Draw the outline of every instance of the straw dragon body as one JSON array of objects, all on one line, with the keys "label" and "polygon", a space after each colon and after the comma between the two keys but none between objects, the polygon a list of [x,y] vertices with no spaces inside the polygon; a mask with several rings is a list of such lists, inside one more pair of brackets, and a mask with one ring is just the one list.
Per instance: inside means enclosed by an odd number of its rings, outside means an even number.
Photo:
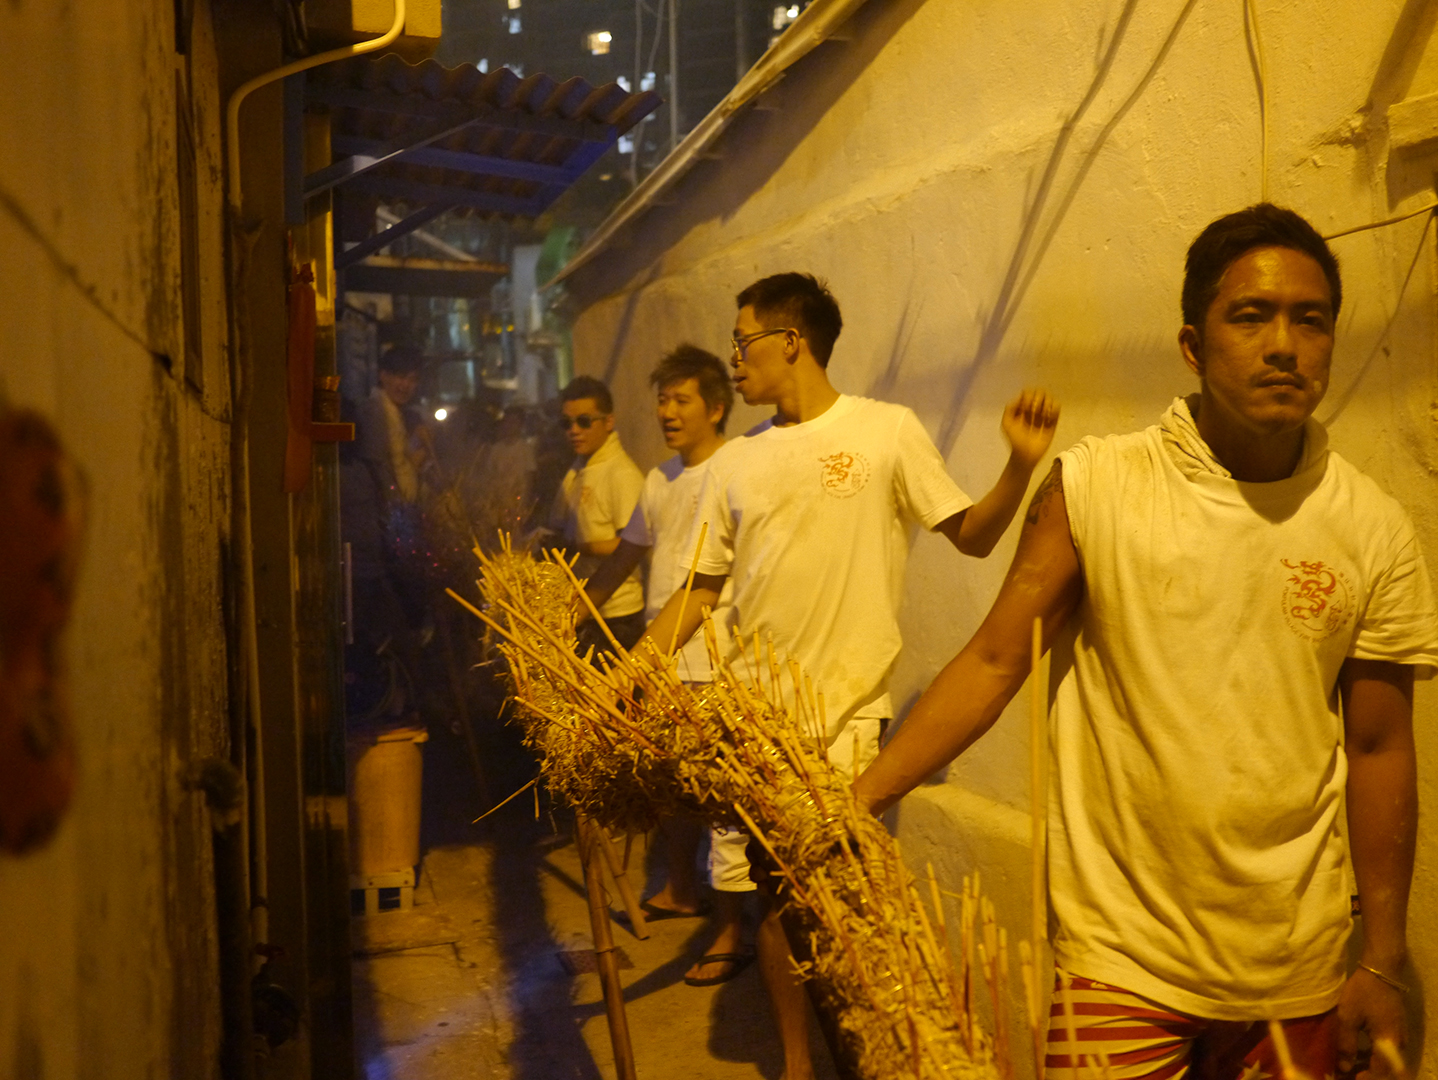
[{"label": "straw dragon body", "polygon": [[[967,887],[962,900],[958,969],[953,962],[936,882],[928,881],[937,916],[931,920],[894,841],[880,823],[858,809],[846,783],[825,759],[817,698],[795,665],[762,653],[759,643],[740,665],[747,677],[720,661],[711,684],[689,687],[657,652],[631,655],[621,650],[613,666],[600,670],[574,654],[574,622],[582,598],[568,566],[507,551],[482,560],[485,612],[468,605],[498,633],[509,667],[511,699],[531,745],[540,753],[545,781],[578,811],[614,830],[650,829],[663,815],[696,814],[712,824],[742,825],[765,845],[784,880],[786,919],[802,972],[812,983],[853,1069],[868,1080],[967,1078],[987,1080],[1009,1073],[1002,1022],[997,1048],[975,1023],[974,969],[990,974],[992,1002],[1001,1012],[1007,948]],[[786,708],[781,688],[787,677],[795,709]]]}]

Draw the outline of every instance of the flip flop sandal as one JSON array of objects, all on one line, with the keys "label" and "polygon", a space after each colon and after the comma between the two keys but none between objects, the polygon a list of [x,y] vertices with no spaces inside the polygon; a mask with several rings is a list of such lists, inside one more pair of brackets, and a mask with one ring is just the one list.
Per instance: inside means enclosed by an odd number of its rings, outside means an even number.
[{"label": "flip flop sandal", "polygon": [[639,905],[640,909],[644,912],[648,922],[659,921],[674,919],[683,919],[707,917],[710,912],[710,906],[706,903],[701,903],[697,911],[689,912],[656,906],[646,900],[642,900]]},{"label": "flip flop sandal", "polygon": [[734,978],[745,970],[755,958],[755,952],[711,954],[702,955],[696,963],[700,965],[725,962],[733,965],[726,973],[718,976],[706,978],[697,978],[685,976],[683,980],[685,984],[697,987],[703,987],[721,984]]}]

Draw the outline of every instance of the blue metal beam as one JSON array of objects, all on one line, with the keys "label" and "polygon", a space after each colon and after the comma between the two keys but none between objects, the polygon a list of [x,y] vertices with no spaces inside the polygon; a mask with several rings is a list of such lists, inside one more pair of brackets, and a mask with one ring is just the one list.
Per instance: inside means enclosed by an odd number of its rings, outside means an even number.
[{"label": "blue metal beam", "polygon": [[[363,156],[359,155],[337,162],[304,177],[304,193],[307,198],[343,182],[364,171],[412,152],[463,130],[471,125],[472,121],[466,121],[424,136],[410,143],[397,146],[371,141],[377,152]],[[356,153],[351,151],[340,149],[339,153]]]},{"label": "blue metal beam", "polygon": [[[579,174],[567,163],[563,166],[547,165],[420,145],[414,148],[397,150],[390,145],[381,141],[337,134],[331,144],[335,153],[353,155],[349,160],[357,162],[348,173],[352,176],[385,160],[402,157],[404,163],[443,168],[461,172],[531,181],[544,184],[555,183],[569,185]],[[306,189],[308,194],[321,176],[347,163],[342,161],[306,177]],[[363,168],[357,163],[370,162]]]},{"label": "blue metal beam", "polygon": [[428,206],[407,216],[383,231],[344,251],[335,253],[334,264],[336,271],[345,269],[387,246],[396,240],[433,220],[449,209],[451,204],[442,202]]},{"label": "blue metal beam", "polygon": [[487,127],[522,132],[535,132],[566,137],[582,141],[603,141],[614,137],[614,129],[609,125],[554,116],[534,116],[515,109],[501,109],[488,105],[470,105],[450,100],[433,100],[415,95],[403,95],[382,89],[363,90],[345,86],[311,84],[307,85],[306,98],[308,103],[423,117],[450,124],[468,121]]},{"label": "blue metal beam", "polygon": [[606,152],[614,144],[612,140],[604,143],[594,142],[583,142],[569,157],[561,168],[568,178],[562,182],[550,184],[536,194],[535,199],[540,206],[540,211],[546,209]]},{"label": "blue metal beam", "polygon": [[484,211],[517,216],[534,216],[543,209],[534,198],[517,198],[464,188],[429,184],[368,173],[357,177],[347,185],[347,190],[356,190],[411,203],[461,205]]}]

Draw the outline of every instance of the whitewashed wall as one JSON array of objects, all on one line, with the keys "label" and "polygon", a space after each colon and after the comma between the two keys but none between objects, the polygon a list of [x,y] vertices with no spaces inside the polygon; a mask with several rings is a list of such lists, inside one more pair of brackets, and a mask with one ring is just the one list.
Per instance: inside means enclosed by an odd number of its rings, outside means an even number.
[{"label": "whitewashed wall", "polygon": [[[580,313],[574,335],[578,370],[612,378],[626,442],[644,467],[662,457],[644,378],[661,351],[687,338],[722,354],[738,289],[765,273],[804,268],[828,278],[847,319],[830,370],[839,389],[901,402],[917,410],[963,487],[978,496],[994,481],[1006,454],[997,429],[999,407],[1025,384],[1046,385],[1065,403],[1055,451],[1090,433],[1125,432],[1152,422],[1173,396],[1195,388],[1176,350],[1183,252],[1213,217],[1259,200],[1265,189],[1260,98],[1240,0],[1072,0],[903,0],[866,5],[848,42],[824,45],[798,68],[719,144],[720,160],[702,162],[634,232],[570,281]],[[1390,153],[1385,118],[1388,105],[1438,90],[1438,48],[1428,57],[1435,5],[1401,0],[1261,2],[1257,5],[1269,102],[1267,192],[1329,233],[1431,202],[1435,143]],[[1426,217],[1337,240],[1346,285],[1333,387],[1318,415],[1332,425],[1333,445],[1398,497],[1416,518],[1432,566],[1438,569],[1438,398],[1433,237]],[[916,864],[931,858],[951,880],[977,866],[1021,933],[1027,892],[1027,740],[1023,709],[1016,705],[946,779],[909,797],[898,830]],[[896,699],[907,706],[970,635],[994,595],[1013,549],[1013,532],[986,563],[964,559],[931,535],[915,542],[902,619],[906,645],[895,675]],[[1420,1001],[1438,978],[1438,832],[1426,827],[1438,810],[1438,690],[1420,685],[1417,710],[1425,816],[1410,929]],[[740,407],[738,431],[762,415]]]},{"label": "whitewashed wall", "polygon": [[[217,1076],[220,1017],[209,811],[186,777],[196,760],[225,752],[227,673],[220,578],[228,516],[229,435],[217,73],[209,3],[197,3],[192,54],[179,56],[170,0],[85,4],[11,3],[0,8],[0,77],[7,105],[0,115],[0,384],[13,405],[40,410],[52,420],[89,483],[88,536],[65,652],[79,755],[79,782],[71,812],[45,850],[19,858],[0,855],[0,1077],[28,1080]],[[192,121],[198,148],[204,372],[185,368],[177,182],[176,77],[194,86]]]}]

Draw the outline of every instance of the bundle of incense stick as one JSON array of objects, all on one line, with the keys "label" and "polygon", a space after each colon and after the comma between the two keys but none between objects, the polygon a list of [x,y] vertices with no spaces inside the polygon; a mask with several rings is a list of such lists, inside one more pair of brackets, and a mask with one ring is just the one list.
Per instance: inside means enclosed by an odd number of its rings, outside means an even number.
[{"label": "bundle of incense stick", "polygon": [[[1010,1077],[1007,1034],[986,1037],[975,1020],[974,951],[1003,1021],[1008,959],[1007,942],[994,936],[992,910],[965,884],[958,970],[952,961],[938,883],[928,875],[935,916],[930,917],[891,837],[880,823],[857,807],[846,781],[826,761],[819,699],[794,663],[781,665],[770,644],[755,641],[744,653],[743,676],[716,654],[713,626],[705,625],[715,672],[712,684],[684,685],[669,658],[652,648],[631,654],[615,645],[612,661],[575,656],[575,617],[587,600],[567,563],[537,560],[506,549],[491,557],[475,550],[482,564],[482,609],[450,593],[496,632],[509,665],[511,697],[530,744],[540,752],[546,781],[585,815],[615,829],[644,829],[674,812],[696,814],[713,824],[742,825],[765,846],[784,879],[788,922],[801,928],[811,958],[798,964],[865,1080]],[[785,706],[785,678],[794,709]]]}]

